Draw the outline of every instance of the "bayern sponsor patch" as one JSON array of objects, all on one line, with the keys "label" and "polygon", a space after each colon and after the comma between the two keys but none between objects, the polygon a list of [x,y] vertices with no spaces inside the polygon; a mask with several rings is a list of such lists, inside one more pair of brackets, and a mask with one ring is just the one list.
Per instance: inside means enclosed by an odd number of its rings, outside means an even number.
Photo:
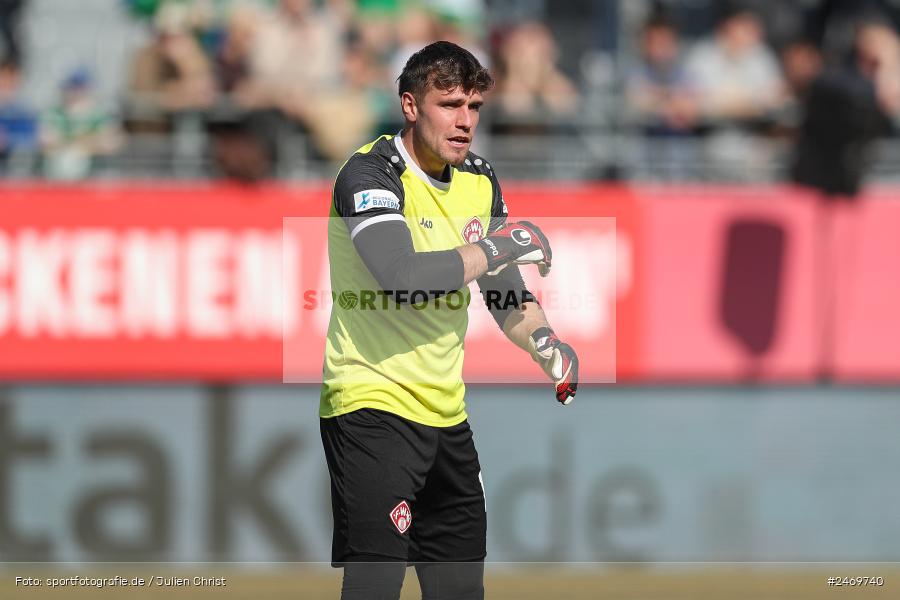
[{"label": "bayern sponsor patch", "polygon": [[390,519],[401,534],[405,533],[411,525],[412,519],[410,507],[404,499],[390,512]]},{"label": "bayern sponsor patch", "polygon": [[462,231],[463,239],[468,243],[473,243],[481,240],[484,236],[484,229],[480,220],[476,217],[474,217],[466,224]]},{"label": "bayern sponsor patch", "polygon": [[396,210],[400,210],[400,200],[394,193],[388,190],[378,189],[365,190],[355,193],[353,197],[356,213],[378,208],[384,208]]}]

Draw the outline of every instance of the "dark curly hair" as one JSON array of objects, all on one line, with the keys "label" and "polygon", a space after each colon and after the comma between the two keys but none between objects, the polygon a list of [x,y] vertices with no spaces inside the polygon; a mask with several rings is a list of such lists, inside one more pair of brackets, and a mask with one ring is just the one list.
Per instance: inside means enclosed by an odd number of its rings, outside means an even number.
[{"label": "dark curly hair", "polygon": [[483,67],[471,52],[453,43],[446,41],[437,41],[414,53],[408,60],[398,80],[399,96],[408,91],[418,99],[432,86],[440,90],[451,90],[460,86],[466,93],[476,90],[483,93],[493,87],[494,81],[487,69]]}]

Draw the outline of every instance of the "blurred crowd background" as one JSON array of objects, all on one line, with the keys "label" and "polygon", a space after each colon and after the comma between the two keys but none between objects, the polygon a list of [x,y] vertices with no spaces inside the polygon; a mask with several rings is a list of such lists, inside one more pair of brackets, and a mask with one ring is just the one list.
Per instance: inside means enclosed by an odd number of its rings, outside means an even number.
[{"label": "blurred crowd background", "polygon": [[432,40],[447,39],[471,49],[494,73],[498,84],[487,105],[476,151],[489,155],[505,177],[534,179],[760,181],[795,179],[836,193],[853,194],[866,167],[882,180],[900,172],[900,150],[893,126],[900,112],[900,2],[889,0],[714,1],[707,0],[239,0],[0,0],[0,166],[7,177],[69,179],[92,177],[227,177],[245,180],[327,178],[349,153],[378,134],[396,132],[401,126],[395,80],[410,54]]}]

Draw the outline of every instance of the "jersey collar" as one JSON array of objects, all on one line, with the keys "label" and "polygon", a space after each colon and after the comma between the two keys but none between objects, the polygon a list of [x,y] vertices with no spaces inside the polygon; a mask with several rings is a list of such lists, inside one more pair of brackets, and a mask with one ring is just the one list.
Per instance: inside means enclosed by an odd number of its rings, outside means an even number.
[{"label": "jersey collar", "polygon": [[452,181],[453,166],[450,167],[451,181],[445,182],[433,178],[423,171],[421,168],[409,154],[402,141],[399,132],[394,138],[395,145],[398,150],[405,163],[419,179],[432,186],[443,191],[448,190]]}]

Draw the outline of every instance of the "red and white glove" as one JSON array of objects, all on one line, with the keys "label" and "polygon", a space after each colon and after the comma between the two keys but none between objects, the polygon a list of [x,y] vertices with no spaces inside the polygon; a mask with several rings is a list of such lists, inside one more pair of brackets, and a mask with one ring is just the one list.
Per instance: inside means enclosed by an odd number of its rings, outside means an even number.
[{"label": "red and white glove", "polygon": [[531,334],[529,344],[532,356],[556,385],[556,398],[562,405],[568,405],[573,401],[578,385],[578,358],[572,347],[565,343],[561,342],[554,332],[548,327],[540,327]]},{"label": "red and white glove", "polygon": [[476,242],[484,252],[488,261],[488,275],[495,275],[512,262],[519,264],[537,264],[542,277],[549,273],[552,257],[552,252],[549,242],[546,237],[537,226],[527,221],[508,224],[487,236],[483,239]]}]

